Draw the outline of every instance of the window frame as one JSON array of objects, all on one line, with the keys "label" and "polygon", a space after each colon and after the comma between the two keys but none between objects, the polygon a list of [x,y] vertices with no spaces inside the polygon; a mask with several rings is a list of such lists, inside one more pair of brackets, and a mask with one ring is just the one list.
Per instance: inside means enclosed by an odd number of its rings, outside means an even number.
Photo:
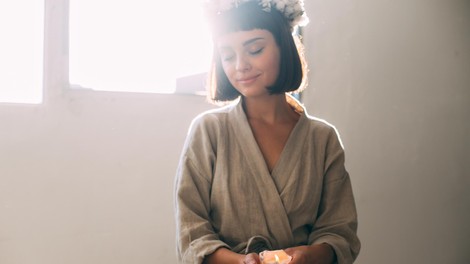
[{"label": "window frame", "polygon": [[149,100],[157,98],[164,98],[169,99],[172,97],[181,95],[186,96],[201,96],[201,90],[195,87],[186,88],[181,91],[177,89],[174,93],[153,93],[108,91],[104,91],[89,89],[76,85],[71,84],[69,78],[69,16],[70,12],[69,7],[69,0],[44,0],[44,32],[43,55],[43,97],[42,104],[54,104],[64,100],[82,100],[86,98],[109,98],[113,99],[122,98],[149,98]]}]

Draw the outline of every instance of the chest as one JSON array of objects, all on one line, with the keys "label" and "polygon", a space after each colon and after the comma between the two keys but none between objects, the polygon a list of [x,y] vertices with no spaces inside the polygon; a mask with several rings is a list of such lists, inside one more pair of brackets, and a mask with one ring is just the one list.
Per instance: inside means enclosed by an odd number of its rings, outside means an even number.
[{"label": "chest", "polygon": [[254,137],[263,156],[267,166],[270,172],[273,170],[279,160],[295,124],[294,122],[285,123],[272,125],[253,121],[251,121],[250,124]]}]

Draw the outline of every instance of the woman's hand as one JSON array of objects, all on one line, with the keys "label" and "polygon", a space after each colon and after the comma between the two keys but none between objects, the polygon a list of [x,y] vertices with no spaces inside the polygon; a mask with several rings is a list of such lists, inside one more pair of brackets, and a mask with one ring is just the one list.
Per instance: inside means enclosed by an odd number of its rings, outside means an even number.
[{"label": "woman's hand", "polygon": [[251,253],[246,255],[242,263],[245,264],[260,264],[261,262],[258,254],[255,253]]},{"label": "woman's hand", "polygon": [[336,257],[335,253],[333,249],[330,245],[325,243],[321,244],[317,244],[308,246],[301,246],[284,249],[286,253],[293,257],[289,264],[330,264],[334,263]]},{"label": "woman's hand", "polygon": [[215,252],[208,256],[204,259],[203,264],[261,264],[258,254],[252,253],[245,255],[240,254],[233,252],[226,248],[218,248]]}]

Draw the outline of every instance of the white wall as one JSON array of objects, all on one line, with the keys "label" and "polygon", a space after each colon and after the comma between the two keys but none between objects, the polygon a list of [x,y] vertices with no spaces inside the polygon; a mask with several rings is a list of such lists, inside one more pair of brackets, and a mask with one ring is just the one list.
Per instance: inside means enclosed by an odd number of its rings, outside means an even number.
[{"label": "white wall", "polygon": [[67,76],[67,44],[61,36],[67,33],[66,14],[67,6],[64,0],[47,0],[49,4],[46,13],[45,86],[45,102],[41,105],[0,104],[0,264],[37,264],[170,263],[176,263],[174,214],[173,209],[173,182],[178,159],[190,121],[195,115],[212,106],[199,96],[117,93],[98,92],[68,89]]},{"label": "white wall", "polygon": [[0,106],[1,131],[0,136],[0,264],[41,263],[47,264],[78,263],[161,263],[175,263],[174,220],[172,197],[174,175],[177,161],[190,120],[198,112],[204,109],[204,99],[200,97],[176,96],[153,96],[104,93],[100,94],[85,93],[78,96],[69,94],[57,102],[39,106]]},{"label": "white wall", "polygon": [[470,1],[438,0],[395,0],[325,1],[314,0],[305,2],[312,22],[307,27],[305,40],[310,68],[310,86],[304,97],[304,102],[312,113],[328,120],[338,127],[345,145],[347,165],[352,177],[359,215],[359,234],[364,247],[356,263],[461,263],[470,263],[470,187],[470,70]]},{"label": "white wall", "polygon": [[[311,66],[310,85],[303,98],[311,113],[327,119],[338,127],[346,147],[348,167],[353,181],[360,218],[359,234],[364,245],[357,263],[469,263],[470,230],[469,175],[469,122],[470,106],[469,1],[384,0],[368,1],[309,1],[305,3],[312,21],[306,29],[307,52]],[[173,206],[172,201],[173,178],[178,158],[190,120],[198,113],[210,107],[202,97],[178,95],[148,95],[67,90],[67,82],[63,77],[67,67],[65,42],[52,36],[47,44],[46,57],[45,104],[36,106],[0,104],[0,264],[145,263],[175,263]],[[53,19],[46,22],[58,31],[65,30],[66,25]],[[49,0],[57,4],[49,12],[56,12],[64,7],[59,0]]]}]

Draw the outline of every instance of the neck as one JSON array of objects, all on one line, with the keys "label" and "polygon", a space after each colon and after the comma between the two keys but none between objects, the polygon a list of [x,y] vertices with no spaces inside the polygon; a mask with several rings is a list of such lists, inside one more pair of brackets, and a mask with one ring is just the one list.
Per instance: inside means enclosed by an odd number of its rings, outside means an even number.
[{"label": "neck", "polygon": [[292,108],[287,101],[285,94],[274,94],[276,95],[271,95],[260,98],[251,98],[243,97],[243,106],[248,119],[249,120],[256,120],[261,121],[272,124],[274,123],[290,121],[298,119],[298,115]]}]

